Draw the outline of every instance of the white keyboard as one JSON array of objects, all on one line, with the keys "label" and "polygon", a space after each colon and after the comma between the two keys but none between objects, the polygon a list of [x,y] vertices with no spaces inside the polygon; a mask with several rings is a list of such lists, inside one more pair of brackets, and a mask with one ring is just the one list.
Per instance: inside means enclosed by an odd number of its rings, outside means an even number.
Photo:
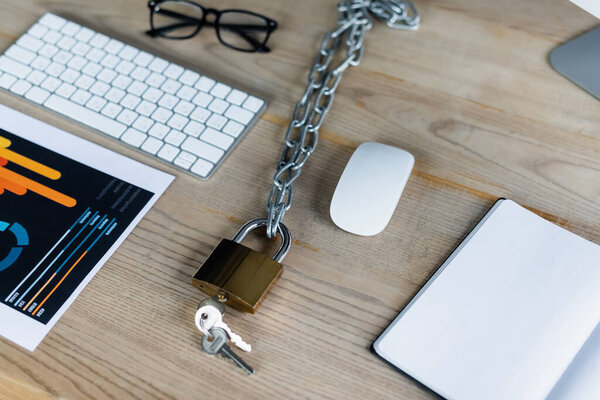
[{"label": "white keyboard", "polygon": [[208,179],[258,118],[265,108],[265,102],[261,99],[106,36],[58,16],[47,13],[10,47],[0,58],[0,87],[130,145],[203,179]]}]

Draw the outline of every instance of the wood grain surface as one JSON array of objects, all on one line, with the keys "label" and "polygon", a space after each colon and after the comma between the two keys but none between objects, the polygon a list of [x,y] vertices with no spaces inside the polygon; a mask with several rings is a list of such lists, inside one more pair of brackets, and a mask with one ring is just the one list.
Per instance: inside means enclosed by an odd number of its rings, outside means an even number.
[{"label": "wood grain surface", "polygon": [[[372,342],[438,267],[498,197],[508,197],[584,237],[600,244],[600,103],[555,72],[548,63],[549,51],[559,44],[593,27],[598,21],[565,0],[415,0],[424,20],[418,32],[395,31],[378,22],[366,36],[364,62],[346,72],[321,133],[319,146],[296,183],[294,203],[285,220],[295,238],[280,281],[255,316],[229,311],[226,322],[254,346],[244,358],[258,373],[248,378],[231,364],[203,354],[192,318],[202,294],[191,285],[191,276],[222,237],[231,237],[244,221],[265,215],[264,205],[291,111],[300,96],[322,34],[333,27],[337,17],[336,0],[203,1],[204,5],[219,8],[245,8],[268,15],[280,23],[272,38],[272,54],[252,55],[236,52],[219,45],[214,32],[208,29],[192,40],[174,42],[149,38],[141,34],[148,26],[148,11],[144,0],[0,0],[0,48],[2,52],[45,12],[52,11],[209,75],[267,97],[269,110],[210,181],[201,181],[7,93],[0,93],[0,102],[106,147],[176,175],[177,179],[32,354],[0,338],[0,399],[162,399],[363,398],[428,399],[436,396],[375,357],[369,349]],[[389,226],[376,237],[357,237],[336,228],[329,218],[329,203],[337,181],[354,148],[364,141],[376,141],[404,148],[416,157],[416,166]],[[247,242],[258,249],[263,247],[257,236]]]}]

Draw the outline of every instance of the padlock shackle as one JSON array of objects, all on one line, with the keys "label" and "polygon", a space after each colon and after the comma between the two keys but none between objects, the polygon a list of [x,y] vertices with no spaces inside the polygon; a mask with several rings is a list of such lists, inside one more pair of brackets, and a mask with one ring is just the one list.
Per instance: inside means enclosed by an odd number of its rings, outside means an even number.
[{"label": "padlock shackle", "polygon": [[[279,223],[278,228],[278,233],[282,236],[282,241],[280,247],[273,257],[276,262],[281,263],[291,247],[292,239],[290,231],[283,223]],[[253,230],[262,226],[267,226],[268,222],[267,218],[257,218],[249,221],[240,228],[232,240],[235,242],[239,243]]]}]

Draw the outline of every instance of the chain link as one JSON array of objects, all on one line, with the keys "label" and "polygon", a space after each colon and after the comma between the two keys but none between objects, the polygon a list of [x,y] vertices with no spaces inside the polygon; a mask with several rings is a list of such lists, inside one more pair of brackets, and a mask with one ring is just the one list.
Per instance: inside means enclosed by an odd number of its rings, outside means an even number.
[{"label": "chain link", "polygon": [[[277,168],[267,202],[267,236],[270,238],[275,236],[286,212],[290,209],[293,198],[293,182],[300,176],[302,168],[317,146],[319,130],[327,113],[332,105],[335,93],[344,71],[351,66],[360,64],[364,52],[363,41],[364,35],[372,26],[371,15],[385,22],[390,28],[413,30],[418,29],[420,20],[417,10],[411,2],[402,0],[344,0],[337,5],[340,16],[337,28],[325,34],[321,42],[319,50],[309,74],[306,88],[300,100],[295,106],[290,123],[285,134],[285,144]],[[342,50],[342,45],[346,52],[344,59],[336,66],[332,66],[333,57]]]}]

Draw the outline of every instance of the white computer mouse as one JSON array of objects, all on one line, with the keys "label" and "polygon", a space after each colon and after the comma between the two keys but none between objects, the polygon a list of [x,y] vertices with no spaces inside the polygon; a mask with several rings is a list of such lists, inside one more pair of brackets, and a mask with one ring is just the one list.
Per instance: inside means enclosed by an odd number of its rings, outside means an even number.
[{"label": "white computer mouse", "polygon": [[386,227],[392,216],[414,165],[414,157],[406,151],[395,147],[378,143],[368,142],[362,144],[355,150],[344,170],[338,183],[331,202],[330,213],[333,222],[342,229],[357,235],[370,236],[378,234]]}]

